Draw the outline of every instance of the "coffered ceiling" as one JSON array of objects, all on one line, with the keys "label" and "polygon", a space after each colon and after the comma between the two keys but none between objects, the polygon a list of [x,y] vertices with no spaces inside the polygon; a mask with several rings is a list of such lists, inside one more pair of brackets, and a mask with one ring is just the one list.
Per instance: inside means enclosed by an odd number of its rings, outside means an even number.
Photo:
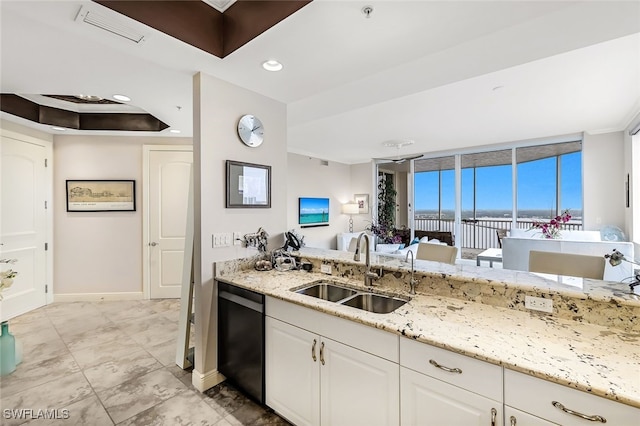
[{"label": "coffered ceiling", "polygon": [[[385,141],[399,139],[415,140],[402,155],[508,142],[587,131],[599,132],[623,129],[640,109],[640,2],[630,1],[529,1],[390,1],[315,0],[221,58],[91,1],[17,1],[0,1],[0,92],[24,95],[49,94],[90,94],[108,98],[119,92],[132,98],[131,106],[146,111],[170,127],[151,134],[169,136],[170,129],[182,131],[179,136],[192,136],[192,75],[201,71],[288,104],[288,150],[293,152],[349,164],[395,155],[395,149],[382,146]],[[143,41],[136,43],[76,19],[82,7],[140,34]],[[263,71],[261,62],[275,58],[284,64],[282,72]],[[53,133],[50,127],[2,113],[1,117]],[[108,131],[69,130],[65,134],[112,134]],[[360,10],[367,4],[374,8],[368,19]],[[142,132],[118,132],[126,136]]]}]

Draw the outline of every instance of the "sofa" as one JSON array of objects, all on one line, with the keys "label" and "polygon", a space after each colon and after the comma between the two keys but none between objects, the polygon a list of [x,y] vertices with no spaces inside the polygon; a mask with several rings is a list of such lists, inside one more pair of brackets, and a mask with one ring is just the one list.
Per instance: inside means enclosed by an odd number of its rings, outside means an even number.
[{"label": "sofa", "polygon": [[[600,231],[561,231],[560,239],[544,239],[540,233],[533,230],[529,231],[517,229],[512,229],[509,236],[502,239],[502,251],[503,269],[529,271],[529,254],[530,250],[600,256],[612,253],[615,248],[630,260],[634,260],[634,247],[632,242],[612,241],[602,241]],[[633,265],[627,262],[614,267],[607,262],[604,273],[604,280],[611,281],[621,281],[633,276]]]}]

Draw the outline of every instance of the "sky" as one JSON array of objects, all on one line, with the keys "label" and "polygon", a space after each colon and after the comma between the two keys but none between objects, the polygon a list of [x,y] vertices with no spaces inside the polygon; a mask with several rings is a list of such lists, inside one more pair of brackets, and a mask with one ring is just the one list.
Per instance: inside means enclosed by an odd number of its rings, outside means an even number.
[{"label": "sky", "polygon": [[[555,157],[518,164],[518,208],[530,210],[554,210],[555,202],[555,176],[556,172]],[[476,169],[477,190],[476,209],[505,210],[510,211],[512,207],[512,178],[511,165],[504,166],[482,167]],[[582,199],[581,152],[561,156],[561,210],[568,209],[575,211],[582,211]],[[438,208],[438,172],[424,172],[415,174],[415,202],[416,210],[433,210]],[[442,171],[442,210],[451,210],[455,208],[454,170]],[[473,210],[473,169],[463,169],[462,174],[462,210]]]},{"label": "sky", "polygon": [[310,214],[311,213],[320,213],[329,211],[329,198],[300,198],[300,213]]}]

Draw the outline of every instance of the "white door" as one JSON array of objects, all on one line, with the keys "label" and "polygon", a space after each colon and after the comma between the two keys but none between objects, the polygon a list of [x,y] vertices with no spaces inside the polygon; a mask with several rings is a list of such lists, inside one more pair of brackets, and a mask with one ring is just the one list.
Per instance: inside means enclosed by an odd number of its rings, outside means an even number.
[{"label": "white door", "polygon": [[183,261],[188,207],[188,198],[191,168],[193,159],[191,147],[178,148],[169,150],[155,147],[148,150],[147,200],[148,210],[145,216],[147,223],[146,253],[147,253],[149,297],[153,299],[158,298],[180,298],[181,292]]},{"label": "white door", "polygon": [[320,336],[270,317],[266,317],[265,332],[265,364],[266,404],[288,420],[299,426],[320,425],[320,382],[319,375],[320,353]]},{"label": "white door", "polygon": [[399,365],[354,348],[323,337],[320,348],[321,352],[321,424],[327,426],[389,426],[398,425],[400,421],[399,410]]},{"label": "white door", "polygon": [[473,426],[503,425],[502,408],[503,404],[477,394],[405,368],[400,367],[401,397],[401,417],[403,426],[458,426],[462,425]]},{"label": "white door", "polygon": [[1,179],[0,199],[1,203],[0,230],[0,259],[18,259],[14,265],[0,265],[3,270],[12,269],[19,272],[12,286],[4,292],[0,312],[1,319],[5,320],[45,305],[47,300],[45,289],[47,272],[47,259],[45,249],[47,230],[47,218],[45,204],[45,199],[47,192],[47,175],[45,167],[45,161],[47,149],[43,146],[2,135],[1,152]]}]

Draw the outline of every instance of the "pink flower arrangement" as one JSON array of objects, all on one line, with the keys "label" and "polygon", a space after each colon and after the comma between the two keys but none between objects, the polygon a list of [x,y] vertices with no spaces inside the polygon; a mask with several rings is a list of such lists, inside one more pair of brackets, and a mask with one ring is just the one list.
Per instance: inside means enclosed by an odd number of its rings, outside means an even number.
[{"label": "pink flower arrangement", "polygon": [[560,237],[560,230],[562,225],[570,221],[572,217],[569,212],[569,208],[561,213],[561,215],[557,216],[549,221],[548,223],[543,222],[535,221],[528,230],[539,229],[543,236],[548,239],[555,239]]}]

